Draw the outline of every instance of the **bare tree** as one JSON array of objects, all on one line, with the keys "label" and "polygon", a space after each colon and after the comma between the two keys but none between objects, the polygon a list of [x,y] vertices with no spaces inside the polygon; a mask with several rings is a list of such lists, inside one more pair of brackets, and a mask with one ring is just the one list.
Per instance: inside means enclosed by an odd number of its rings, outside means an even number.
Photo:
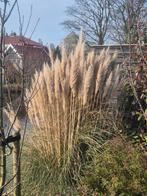
[{"label": "bare tree", "polygon": [[62,25],[71,31],[78,31],[82,28],[83,31],[86,36],[87,40],[92,41],[100,45],[104,44],[106,37],[107,37],[108,27],[110,16],[110,5],[109,0],[105,0],[101,1],[102,0],[75,0],[73,6],[67,8],[66,12],[70,19],[63,22]]},{"label": "bare tree", "polygon": [[[28,104],[30,100],[27,100],[25,96],[25,91],[26,83],[25,79],[27,76],[28,72],[26,73],[27,70],[25,68],[28,63],[27,59],[29,51],[26,55],[26,45],[24,36],[27,32],[30,24],[32,13],[32,6],[31,9],[30,14],[26,28],[23,34],[23,27],[24,19],[25,18],[21,17],[18,1],[16,0],[0,0],[0,195],[7,195],[13,192],[15,196],[20,196],[21,194],[21,158],[24,141],[27,125],[28,118],[27,117],[27,112],[24,119],[25,121],[24,125],[22,126],[18,118],[19,111],[24,103],[26,111],[28,110]],[[5,25],[11,14],[15,6],[17,4],[17,9],[19,17],[18,16],[20,27],[20,39],[23,45],[22,50],[22,64],[20,72],[20,80],[21,92],[18,104],[16,109],[14,109],[12,101],[10,94],[11,90],[8,84],[9,78],[5,77],[5,86],[7,86],[8,100],[9,104],[5,108],[4,101],[4,75],[6,76],[6,59],[7,54],[5,46]],[[9,156],[13,159],[13,173],[10,178],[6,178],[8,177],[6,169],[7,163],[7,156]],[[3,112],[6,114],[9,120],[10,124],[4,130],[4,125]],[[7,189],[7,186],[13,182],[13,188],[10,190]],[[30,38],[31,38],[38,24],[39,18],[32,32]],[[8,147],[10,151],[8,154],[7,152]],[[12,168],[9,167],[10,171]],[[21,129],[21,134],[19,133]],[[21,138],[21,143],[19,142]],[[11,155],[12,153],[13,157]]]},{"label": "bare tree", "polygon": [[[116,0],[111,0],[111,22],[110,31],[111,39],[117,42],[126,43],[137,43],[139,38],[138,31],[141,25],[142,26],[144,33],[145,34],[146,34],[146,29],[145,24],[146,26],[147,16],[147,0],[120,0],[114,1]],[[146,37],[146,35],[145,36],[144,34],[144,38]]]},{"label": "bare tree", "polygon": [[4,131],[3,122],[3,108],[4,104],[3,99],[3,83],[4,65],[4,43],[5,29],[5,25],[11,14],[16,4],[17,0],[12,1],[6,0],[0,0],[0,140],[1,144],[0,149],[0,194],[1,196],[4,190],[4,187],[6,179],[6,152],[5,145],[1,145],[4,144],[6,140]]}]

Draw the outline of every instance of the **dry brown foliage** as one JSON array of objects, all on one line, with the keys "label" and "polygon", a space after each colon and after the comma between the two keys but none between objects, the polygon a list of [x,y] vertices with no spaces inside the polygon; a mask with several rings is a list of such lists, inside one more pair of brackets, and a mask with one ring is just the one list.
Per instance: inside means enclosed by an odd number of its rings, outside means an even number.
[{"label": "dry brown foliage", "polygon": [[28,113],[32,124],[34,125],[33,137],[31,139],[32,145],[41,152],[43,156],[53,155],[60,161],[61,157],[64,162],[69,161],[74,153],[78,142],[83,120],[89,112],[99,110],[100,106],[105,105],[108,103],[118,84],[118,80],[115,82],[114,78],[119,74],[113,63],[117,55],[110,55],[109,50],[103,51],[98,55],[93,52],[90,52],[85,55],[84,41],[81,37],[74,52],[68,55],[66,53],[63,46],[61,50],[62,56],[61,60],[52,58],[52,65],[45,64],[41,72],[35,74],[31,88],[27,92],[27,97],[30,97],[30,105]]}]

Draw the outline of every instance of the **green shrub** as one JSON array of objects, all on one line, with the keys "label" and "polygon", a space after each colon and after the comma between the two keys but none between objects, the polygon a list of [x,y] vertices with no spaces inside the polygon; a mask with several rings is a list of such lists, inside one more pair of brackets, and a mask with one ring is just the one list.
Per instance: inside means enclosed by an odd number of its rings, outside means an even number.
[{"label": "green shrub", "polygon": [[87,167],[85,176],[81,184],[84,184],[84,186],[81,186],[80,190],[85,188],[87,193],[92,190],[100,194],[97,195],[133,195],[147,195],[147,167],[146,163],[147,159],[135,148],[132,145],[129,141],[126,141],[119,137],[115,137],[115,138],[109,141],[105,147],[103,153],[97,155],[90,165]]},{"label": "green shrub", "polygon": [[[135,56],[131,56],[131,66],[127,66],[126,72],[124,72],[123,87],[122,85],[119,101],[120,110],[125,132],[133,139],[137,145],[139,144],[143,150],[147,150],[147,67],[146,60],[147,56],[140,54],[140,55],[135,52]],[[145,49],[142,49],[142,52],[145,52]]]}]

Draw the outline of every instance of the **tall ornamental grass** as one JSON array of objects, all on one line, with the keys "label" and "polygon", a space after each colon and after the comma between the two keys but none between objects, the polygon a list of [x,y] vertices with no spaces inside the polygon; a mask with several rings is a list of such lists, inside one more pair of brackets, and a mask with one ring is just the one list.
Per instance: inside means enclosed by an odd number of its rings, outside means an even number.
[{"label": "tall ornamental grass", "polygon": [[[29,108],[28,112],[29,118],[34,128],[28,139],[29,147],[27,150],[27,154],[31,156],[31,160],[26,161],[27,172],[31,174],[30,182],[27,176],[28,184],[35,183],[31,185],[35,195],[37,191],[41,191],[42,195],[48,193],[42,193],[45,191],[43,182],[48,184],[46,186],[50,192],[56,183],[56,191],[59,184],[63,183],[68,185],[75,183],[81,173],[82,163],[88,158],[84,158],[84,153],[91,147],[93,148],[93,152],[100,150],[103,139],[101,132],[107,131],[111,129],[113,122],[109,120],[103,123],[105,119],[102,113],[112,105],[108,104],[115,93],[117,89],[119,81],[119,69],[114,62],[117,55],[110,55],[108,50],[103,50],[99,55],[92,51],[85,54],[84,42],[81,37],[74,51],[69,54],[66,53],[64,46],[61,50],[61,59],[56,58],[55,60],[51,58],[51,66],[45,64],[41,72],[36,72],[31,87],[27,92],[27,96],[30,100]],[[112,112],[107,112],[107,119]],[[108,125],[110,121],[111,126]]]}]

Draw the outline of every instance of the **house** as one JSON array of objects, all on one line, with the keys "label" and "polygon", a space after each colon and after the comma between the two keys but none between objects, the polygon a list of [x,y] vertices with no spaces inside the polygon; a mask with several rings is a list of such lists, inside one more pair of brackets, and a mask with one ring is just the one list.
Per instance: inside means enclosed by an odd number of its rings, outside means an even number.
[{"label": "house", "polygon": [[30,39],[23,36],[20,36],[14,35],[12,36],[6,36],[4,40],[5,46],[5,64],[4,62],[5,68],[5,72],[4,81],[11,84],[15,83],[19,84],[22,77],[22,73],[23,73],[25,81],[26,84],[29,85],[31,80],[32,75],[34,74],[36,70],[40,70],[45,62],[49,63],[50,61],[49,57],[48,48],[40,43],[34,41]]},{"label": "house", "polygon": [[[142,50],[143,55],[147,55],[147,45],[146,43],[142,44],[123,44],[115,43],[113,44],[97,45],[94,43],[87,41],[85,41],[85,53],[89,52],[94,50],[96,52],[94,53],[101,54],[99,53],[103,50],[107,50],[109,47],[109,53],[113,55],[114,53],[118,53],[117,54],[116,64],[122,64],[127,61],[129,57],[137,54],[137,49]],[[61,43],[60,46],[60,48],[63,44],[65,48],[67,52],[68,53],[73,52],[78,42],[79,38],[79,37],[76,33],[72,32],[66,36]]]},{"label": "house", "polygon": [[[138,63],[139,59],[138,54],[140,54],[139,53],[145,57],[146,55],[147,57],[147,44],[142,45],[136,44],[110,44],[108,45],[89,45],[88,47],[88,51],[94,50],[96,52],[94,53],[100,54],[101,51],[109,48],[109,52],[112,56],[115,53],[117,53],[116,64],[124,65],[128,65],[131,62],[132,65],[134,65]],[[138,56],[138,59],[135,58],[137,58]]]},{"label": "house", "polygon": [[79,37],[76,33],[72,32],[66,36],[63,40],[60,45],[62,46],[63,44],[65,48],[68,53],[71,53],[69,52],[73,51],[77,44],[79,39]]}]

